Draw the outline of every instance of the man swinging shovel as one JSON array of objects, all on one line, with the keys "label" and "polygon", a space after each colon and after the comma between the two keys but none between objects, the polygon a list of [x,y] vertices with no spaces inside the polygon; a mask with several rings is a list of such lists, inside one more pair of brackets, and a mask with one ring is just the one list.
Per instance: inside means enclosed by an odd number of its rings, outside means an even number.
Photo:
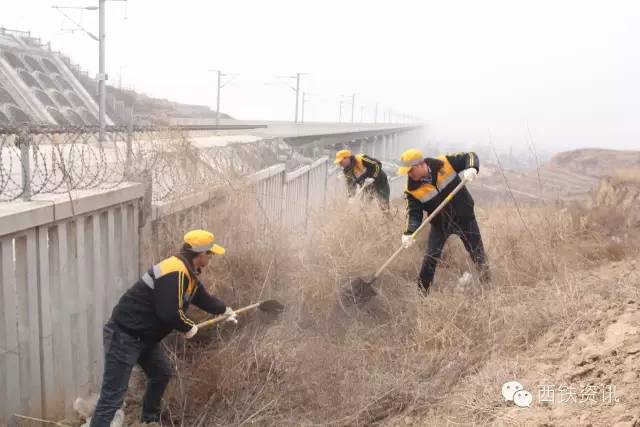
[{"label": "man swinging shovel", "polygon": [[[476,177],[479,169],[479,161],[476,153],[461,153],[439,156],[435,158],[424,158],[422,152],[416,149],[411,149],[404,152],[401,157],[403,165],[398,171],[399,175],[408,174],[407,185],[404,193],[407,209],[407,225],[402,236],[402,244],[396,251],[376,272],[372,280],[355,279],[344,291],[342,297],[344,305],[362,304],[377,294],[372,285],[386,268],[403,250],[412,246],[418,233],[428,224],[432,224],[427,249],[418,280],[419,289],[426,295],[433,280],[436,267],[447,239],[452,234],[458,235],[480,271],[480,279],[484,282],[489,280],[489,270],[479,228],[474,213],[474,202],[465,185]],[[423,211],[429,212],[428,218],[423,222]]]},{"label": "man swinging shovel", "polygon": [[90,423],[90,427],[109,426],[117,410],[122,406],[133,366],[139,363],[147,377],[147,385],[142,404],[141,422],[160,422],[160,405],[162,396],[172,374],[172,370],[159,342],[174,329],[180,332],[188,339],[196,335],[199,328],[209,323],[196,325],[185,313],[191,303],[212,314],[222,314],[215,323],[222,320],[237,323],[236,315],[253,308],[267,310],[284,308],[277,302],[264,302],[234,311],[220,300],[208,293],[198,278],[201,269],[205,267],[214,255],[220,256],[225,254],[225,248],[214,243],[214,234],[204,230],[192,230],[184,235],[184,240],[181,250],[176,255],[163,260],[149,269],[120,299],[113,310],[111,317],[104,327],[105,364],[101,392]]},{"label": "man swinging shovel", "polygon": [[[479,170],[479,160],[477,155],[472,152],[437,156],[436,158],[424,158],[422,153],[416,149],[409,149],[402,154],[401,159],[404,166],[399,168],[398,174],[407,174],[408,178],[405,193],[408,220],[402,239],[402,244],[405,249],[411,246],[415,241],[413,234],[421,225],[424,211],[431,213],[447,198],[461,181],[470,182],[476,177]],[[434,277],[436,267],[440,259],[444,245],[449,236],[456,234],[462,241],[465,248],[480,271],[480,280],[484,282],[489,280],[489,269],[481,235],[474,211],[474,201],[467,188],[461,187],[459,191],[441,211],[430,220],[431,225],[427,248],[418,279],[419,290],[427,294]]]}]

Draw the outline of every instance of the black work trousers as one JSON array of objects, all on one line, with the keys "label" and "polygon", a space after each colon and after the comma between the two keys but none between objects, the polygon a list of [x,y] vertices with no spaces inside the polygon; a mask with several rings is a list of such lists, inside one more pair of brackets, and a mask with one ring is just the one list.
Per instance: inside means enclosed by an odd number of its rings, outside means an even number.
[{"label": "black work trousers", "polygon": [[472,260],[480,271],[480,281],[487,282],[490,278],[489,269],[486,254],[484,249],[480,231],[475,217],[468,218],[442,218],[442,222],[431,227],[428,242],[427,250],[424,257],[419,277],[418,284],[422,291],[427,293],[433,281],[437,265],[441,258],[443,248],[448,238],[453,234],[458,235],[462,241],[466,250],[470,255]]},{"label": "black work trousers", "polygon": [[159,343],[147,344],[127,334],[111,320],[104,325],[103,336],[105,355],[105,364],[101,392],[90,425],[92,427],[108,427],[117,411],[122,405],[127,389],[132,369],[135,364],[140,364],[147,377],[147,384],[145,394],[143,398],[141,420],[143,422],[159,422],[161,398],[172,375],[171,367]]}]

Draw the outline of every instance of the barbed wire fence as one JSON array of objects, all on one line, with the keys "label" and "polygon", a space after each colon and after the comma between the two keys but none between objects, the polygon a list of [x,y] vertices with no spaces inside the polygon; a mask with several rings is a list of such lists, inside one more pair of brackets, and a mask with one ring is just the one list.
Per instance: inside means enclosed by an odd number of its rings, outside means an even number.
[{"label": "barbed wire fence", "polygon": [[98,127],[56,128],[29,125],[20,127],[0,127],[0,202],[9,202],[17,200],[31,200],[36,196],[46,194],[60,194],[78,190],[106,190],[114,188],[128,181],[152,180],[153,202],[164,202],[200,191],[205,187],[223,184],[232,176],[247,175],[278,162],[282,158],[283,142],[279,139],[265,139],[249,143],[215,145],[202,148],[196,147],[188,131],[180,128],[124,127],[111,127],[107,129],[105,142],[98,141]]}]

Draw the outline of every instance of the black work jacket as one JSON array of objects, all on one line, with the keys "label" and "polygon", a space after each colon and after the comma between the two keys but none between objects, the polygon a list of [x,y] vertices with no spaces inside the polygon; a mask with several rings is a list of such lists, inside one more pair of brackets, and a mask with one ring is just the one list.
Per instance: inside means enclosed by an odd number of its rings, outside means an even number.
[{"label": "black work jacket", "polygon": [[197,272],[185,258],[178,255],[168,258],[153,266],[130,288],[124,293],[114,308],[112,313],[111,318],[120,328],[130,335],[145,342],[151,343],[160,341],[174,329],[183,332],[188,332],[195,324],[185,313],[191,303],[212,314],[223,314],[227,308],[224,303],[207,292],[204,286],[197,278]]},{"label": "black work jacket", "polygon": [[[406,203],[407,221],[404,234],[412,234],[422,223],[424,210],[429,214],[435,210],[441,203],[461,181],[458,173],[465,169],[474,168],[479,172],[479,160],[475,152],[459,153],[424,159],[430,170],[430,175],[417,182],[407,176],[407,184],[404,194]],[[467,188],[462,188],[445,207],[431,221],[432,226],[443,226],[452,221],[464,221],[474,217],[474,201]]]}]

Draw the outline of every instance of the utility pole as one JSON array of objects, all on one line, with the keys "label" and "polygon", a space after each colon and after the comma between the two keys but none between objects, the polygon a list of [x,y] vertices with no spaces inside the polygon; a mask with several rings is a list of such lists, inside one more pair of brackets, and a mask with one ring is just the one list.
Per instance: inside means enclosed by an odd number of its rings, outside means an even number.
[{"label": "utility pole", "polygon": [[377,125],[378,115],[378,104],[377,102],[375,106],[374,119],[374,123],[376,123]]},{"label": "utility pole", "polygon": [[304,90],[302,93],[302,104],[301,119],[301,123],[304,123],[304,118],[306,99],[306,93]]},{"label": "utility pole", "polygon": [[210,69],[207,71],[217,73],[217,83],[216,88],[217,86],[216,103],[216,117],[215,126],[219,126],[220,116],[220,105],[221,89],[228,84],[230,84],[232,80],[228,80],[226,83],[222,84],[222,78],[225,77],[234,76],[237,74],[225,74],[220,70]]},{"label": "utility pole", "polygon": [[99,141],[104,142],[104,136],[106,117],[106,81],[108,77],[105,70],[105,37],[106,39],[105,30],[105,6],[106,0],[99,0],[99,68],[98,80],[99,104]]},{"label": "utility pole", "polygon": [[220,70],[216,70],[217,72],[217,91],[216,112],[216,119],[215,124],[217,128],[219,126],[220,112],[220,98],[221,84],[221,80],[222,74]]},{"label": "utility pole", "polygon": [[339,113],[339,123],[341,123],[342,119],[342,113],[344,100],[341,98],[340,102]]},{"label": "utility pole", "polygon": [[[299,111],[300,89],[300,77],[310,73],[297,73],[293,76],[279,75],[273,76],[277,78],[296,79],[296,86],[294,87],[288,84],[286,86],[295,92],[295,108],[294,123],[297,124],[298,122]],[[266,83],[266,85],[275,84],[279,84],[277,83]]]},{"label": "utility pole", "polygon": [[216,120],[215,124],[217,128],[219,126],[220,110],[220,99],[221,79],[221,73],[218,69],[217,76],[217,91],[216,112]]},{"label": "utility pole", "polygon": [[296,75],[291,77],[296,79],[296,86],[295,90],[296,94],[295,111],[295,116],[294,123],[298,123],[299,100],[300,96],[300,78],[302,75],[306,75],[309,73],[296,73]]},{"label": "utility pole", "polygon": [[123,69],[122,65],[120,65],[119,80],[118,88],[121,90],[122,90],[122,69]]},{"label": "utility pole", "polygon": [[[106,17],[106,1],[122,1],[126,2],[128,0],[98,0],[98,7],[94,6],[80,7],[51,6],[77,26],[77,28],[99,43],[99,68],[97,77],[98,85],[98,107],[99,139],[100,142],[104,141],[104,136],[106,121],[106,82],[108,78],[106,71],[106,63],[105,59],[106,45],[105,23]],[[98,37],[88,31],[66,14],[62,9],[75,9],[95,11],[97,9],[99,12],[99,28]]]},{"label": "utility pole", "polygon": [[298,107],[299,99],[300,79],[300,73],[296,73],[296,91],[295,110],[295,118],[294,123],[298,123]]},{"label": "utility pole", "polygon": [[351,111],[351,123],[354,123],[354,118],[355,104],[355,100],[356,94],[352,94]]}]

